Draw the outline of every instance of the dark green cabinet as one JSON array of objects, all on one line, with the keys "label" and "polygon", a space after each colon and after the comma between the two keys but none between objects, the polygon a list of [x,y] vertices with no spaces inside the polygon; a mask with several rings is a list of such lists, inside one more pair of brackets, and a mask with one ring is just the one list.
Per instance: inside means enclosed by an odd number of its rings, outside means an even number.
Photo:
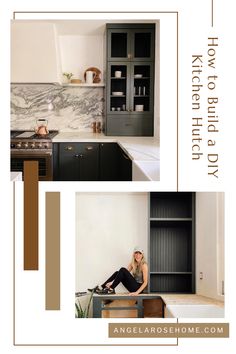
[{"label": "dark green cabinet", "polygon": [[155,44],[155,25],[149,24],[107,24],[107,54],[106,97],[106,122],[105,131],[107,135],[146,136],[153,136],[154,98],[154,68],[155,62],[154,58]]},{"label": "dark green cabinet", "polygon": [[59,178],[59,180],[66,181],[97,181],[99,177],[99,144],[95,143],[88,144],[82,143],[60,143],[58,149],[58,155],[57,159],[58,163],[57,175]]},{"label": "dark green cabinet", "polygon": [[53,179],[56,181],[132,181],[132,161],[123,150],[119,147],[117,143],[53,143]]},{"label": "dark green cabinet", "polygon": [[118,145],[115,143],[101,143],[100,146],[100,180],[103,181],[115,181],[119,180],[119,174],[118,153]]},{"label": "dark green cabinet", "polygon": [[150,269],[149,286],[151,292],[166,292],[195,293],[195,198],[194,193],[186,192],[157,192],[155,193],[150,193],[150,211],[149,258],[149,265]]},{"label": "dark green cabinet", "polygon": [[154,54],[155,49],[154,45],[155,39],[155,24],[144,24],[140,23],[134,24],[124,24],[107,24],[107,61],[120,61],[118,60],[126,61],[135,60],[139,61],[154,60],[155,52]]},{"label": "dark green cabinet", "polygon": [[122,181],[128,181],[132,180],[132,162],[127,154],[119,147],[119,154],[118,158],[119,170],[119,180]]}]

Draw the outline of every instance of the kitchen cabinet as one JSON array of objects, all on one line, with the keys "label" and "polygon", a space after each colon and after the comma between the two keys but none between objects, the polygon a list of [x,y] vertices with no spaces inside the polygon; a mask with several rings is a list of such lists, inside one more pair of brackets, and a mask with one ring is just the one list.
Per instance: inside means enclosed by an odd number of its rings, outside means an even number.
[{"label": "kitchen cabinet", "polygon": [[168,292],[191,293],[195,293],[195,198],[194,193],[184,192],[170,192],[168,193],[160,192],[150,193],[150,216],[149,220],[150,224],[149,243],[149,267],[150,271],[149,278],[149,290],[152,292]]},{"label": "kitchen cabinet", "polygon": [[117,143],[53,143],[53,179],[61,181],[132,181],[132,162],[125,152],[119,147]]},{"label": "kitchen cabinet", "polygon": [[118,160],[119,152],[117,143],[101,143],[100,146],[100,180],[103,181],[115,181],[119,180],[119,167]]},{"label": "kitchen cabinet", "polygon": [[54,24],[45,22],[35,21],[12,21],[11,26],[11,83],[48,83],[61,82],[61,63],[59,53],[59,45],[58,47],[56,28]]},{"label": "kitchen cabinet", "polygon": [[132,24],[127,24],[125,23],[119,24],[107,24],[107,57],[108,61],[129,61],[133,60],[138,61],[147,60],[154,61],[154,52],[155,48],[154,44],[155,40],[155,24],[144,24],[140,23]]},{"label": "kitchen cabinet", "polygon": [[119,146],[119,157],[118,161],[119,167],[119,180],[122,181],[131,181],[132,179],[132,162],[126,153]]},{"label": "kitchen cabinet", "polygon": [[154,71],[155,25],[150,24],[146,25],[142,24],[107,24],[107,65],[106,88],[106,125],[105,130],[107,135],[153,136],[154,94]]},{"label": "kitchen cabinet", "polygon": [[58,164],[57,173],[59,180],[64,181],[97,181],[99,177],[99,144],[95,143],[60,143],[58,149],[58,153],[57,160]]}]

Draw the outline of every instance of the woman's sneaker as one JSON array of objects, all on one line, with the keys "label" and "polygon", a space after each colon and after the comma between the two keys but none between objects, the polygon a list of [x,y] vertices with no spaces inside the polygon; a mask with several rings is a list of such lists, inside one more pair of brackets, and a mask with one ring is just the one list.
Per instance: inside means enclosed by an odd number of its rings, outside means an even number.
[{"label": "woman's sneaker", "polygon": [[99,288],[98,284],[97,286],[96,286],[93,288],[88,288],[87,290],[90,292],[94,292],[97,293],[95,292],[100,291],[103,289]]},{"label": "woman's sneaker", "polygon": [[102,295],[106,295],[115,294],[115,290],[110,288],[105,288],[99,291],[96,291],[97,294]]}]

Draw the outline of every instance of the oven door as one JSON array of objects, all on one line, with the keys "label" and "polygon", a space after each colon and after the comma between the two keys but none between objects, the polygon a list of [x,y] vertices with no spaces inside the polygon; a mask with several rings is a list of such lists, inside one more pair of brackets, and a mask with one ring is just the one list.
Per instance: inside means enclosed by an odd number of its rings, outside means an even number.
[{"label": "oven door", "polygon": [[11,171],[16,172],[22,172],[24,176],[23,165],[24,167],[24,161],[38,161],[39,175],[39,181],[49,181],[53,180],[52,165],[52,153],[51,151],[47,152],[25,151],[11,151]]}]

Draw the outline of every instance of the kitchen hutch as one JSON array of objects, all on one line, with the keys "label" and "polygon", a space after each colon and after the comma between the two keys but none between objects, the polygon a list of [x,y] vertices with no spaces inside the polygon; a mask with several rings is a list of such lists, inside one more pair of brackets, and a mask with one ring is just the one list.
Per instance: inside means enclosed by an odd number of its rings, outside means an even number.
[{"label": "kitchen hutch", "polygon": [[143,136],[153,136],[154,96],[155,45],[155,24],[123,24],[107,24],[106,29],[106,44],[107,48],[106,55],[107,60],[106,65],[106,135],[112,135]]},{"label": "kitchen hutch", "polygon": [[149,242],[149,257],[150,277],[149,282],[150,292],[170,292],[191,293],[195,293],[195,197],[194,193],[188,192],[152,192],[150,195],[150,216],[149,221],[150,225]]}]

